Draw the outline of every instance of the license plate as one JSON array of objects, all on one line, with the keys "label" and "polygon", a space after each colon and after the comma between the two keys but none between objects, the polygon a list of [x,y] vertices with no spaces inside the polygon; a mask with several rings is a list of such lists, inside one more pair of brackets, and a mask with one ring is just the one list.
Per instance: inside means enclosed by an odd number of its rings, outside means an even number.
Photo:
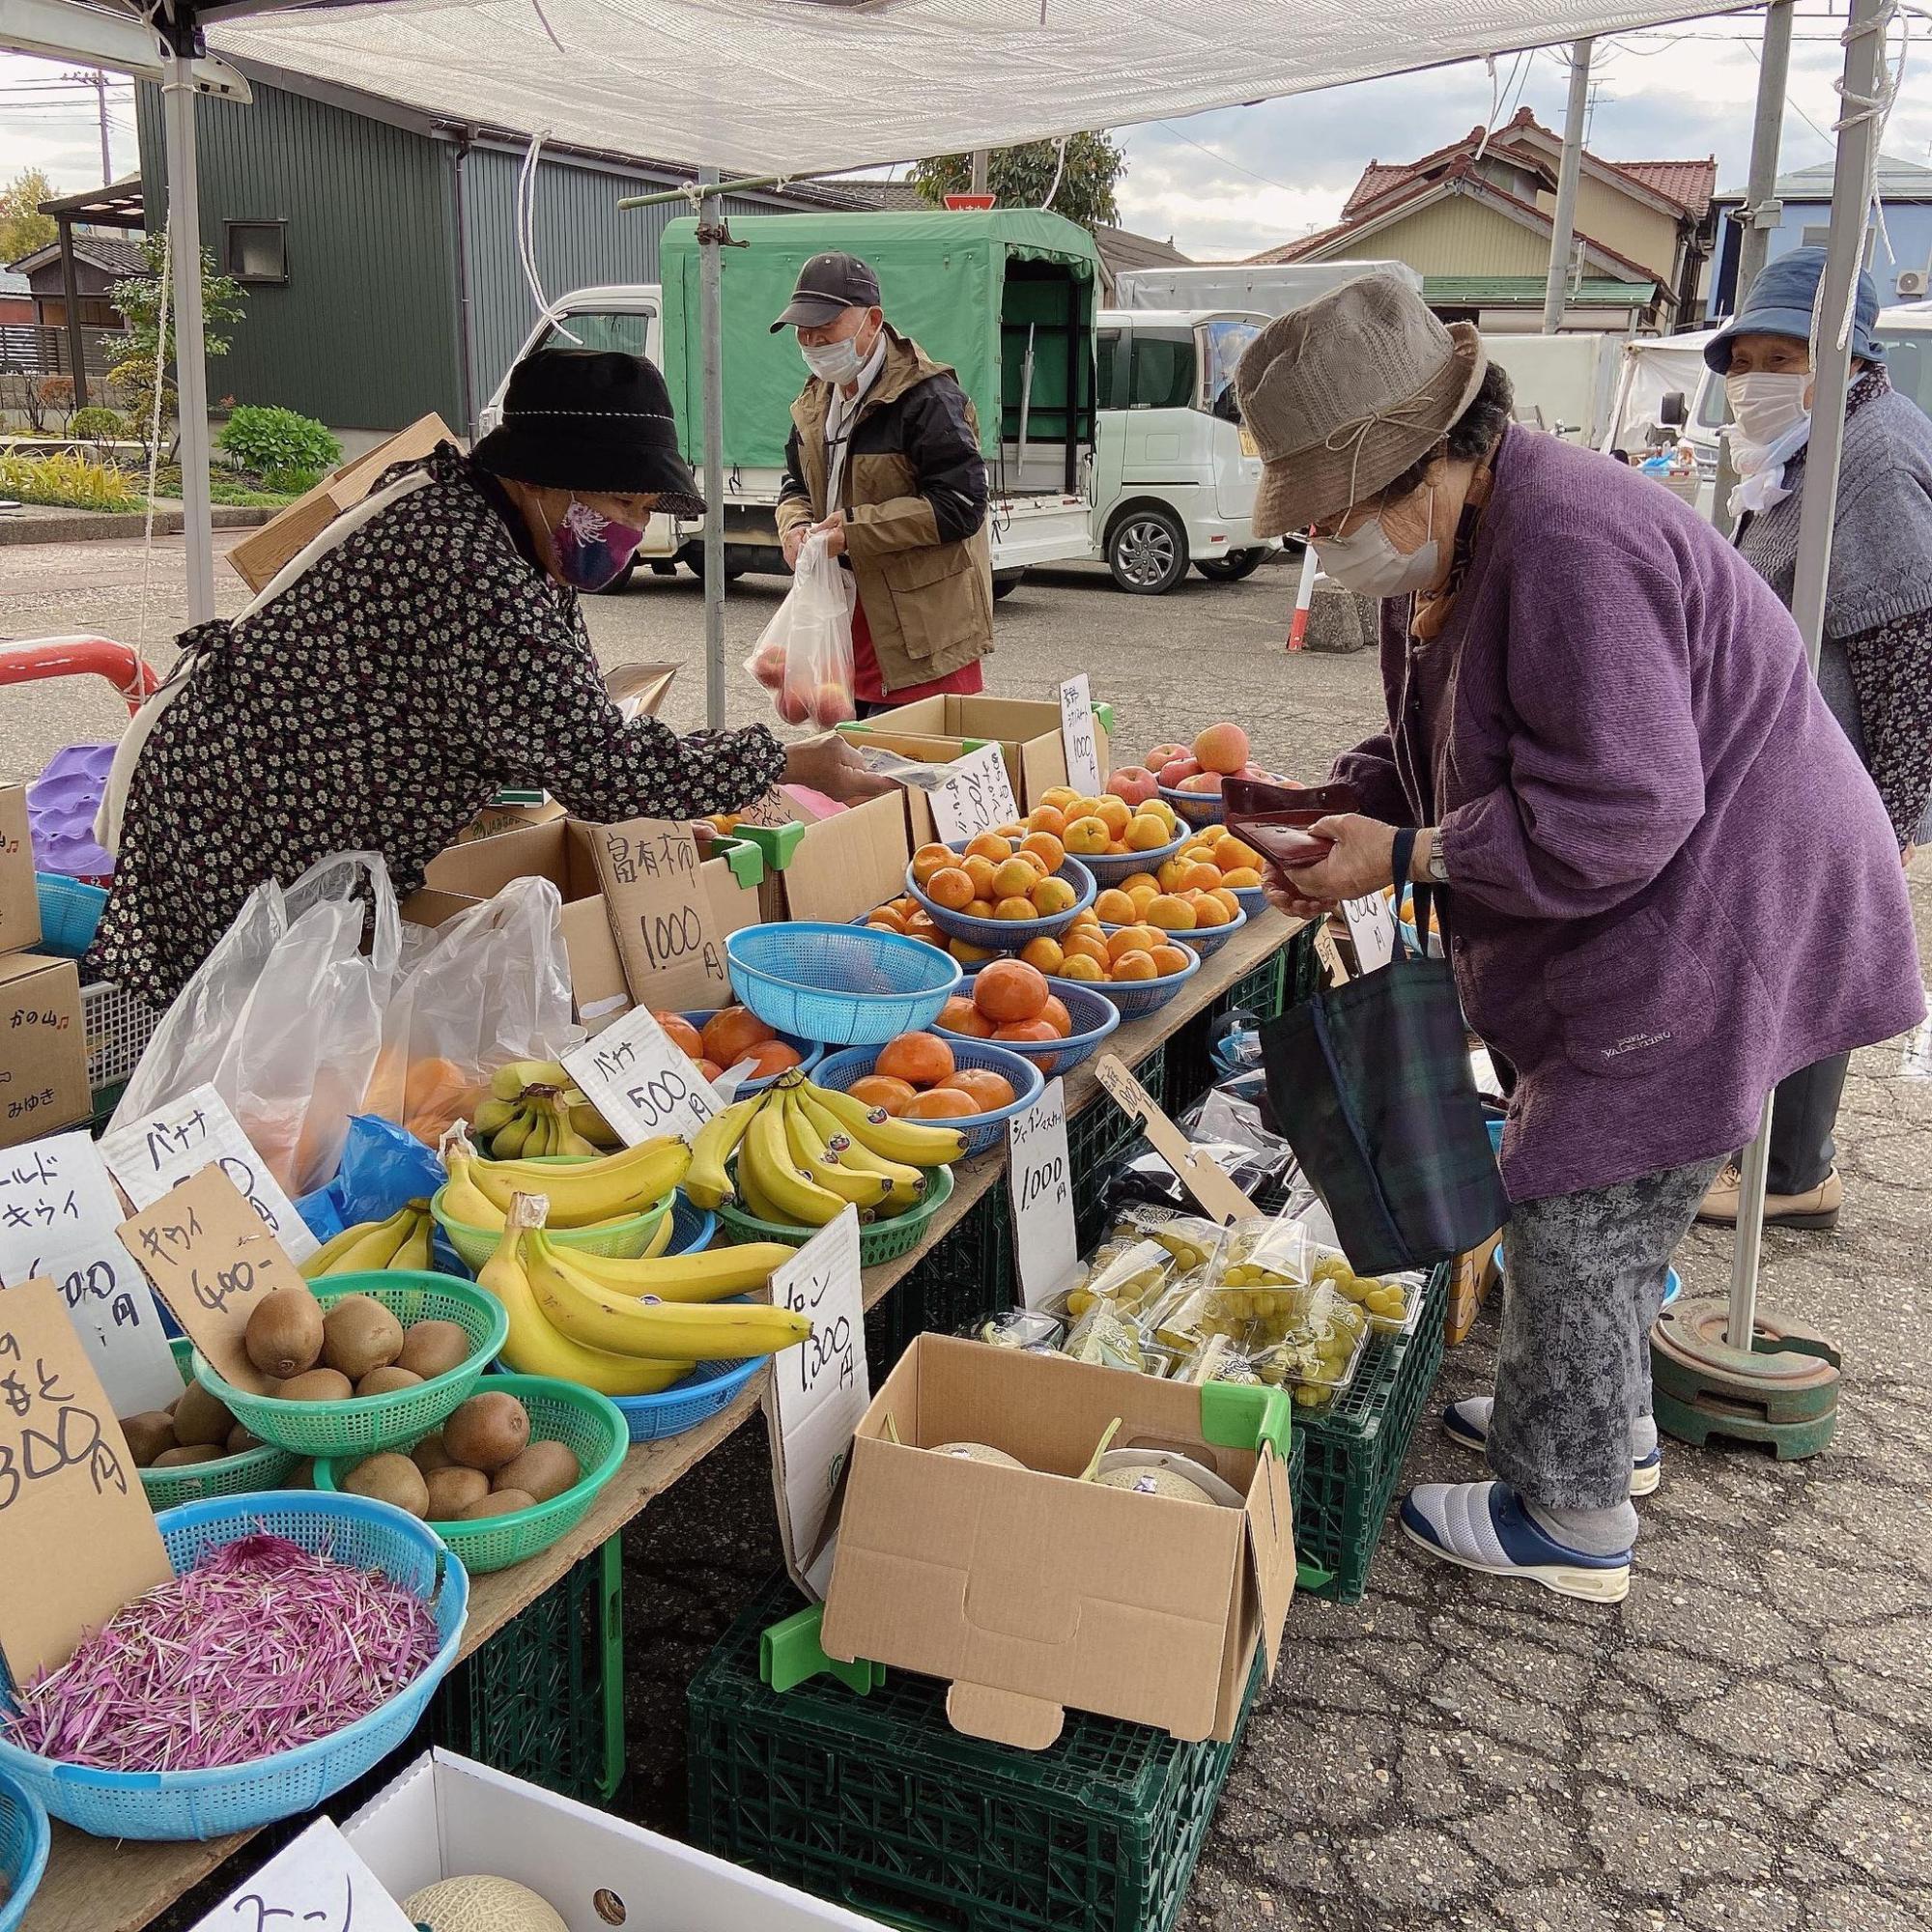
[{"label": "license plate", "polygon": [[1243,455],[1250,458],[1259,458],[1260,451],[1252,435],[1243,424],[1238,431],[1240,448]]}]

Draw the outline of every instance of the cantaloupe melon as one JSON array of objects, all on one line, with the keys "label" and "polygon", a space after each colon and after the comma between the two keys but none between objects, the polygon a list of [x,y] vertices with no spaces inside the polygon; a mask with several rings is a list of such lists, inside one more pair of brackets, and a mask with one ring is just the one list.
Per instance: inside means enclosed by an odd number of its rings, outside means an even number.
[{"label": "cantaloupe melon", "polygon": [[401,1903],[404,1916],[434,1932],[569,1932],[563,1918],[535,1892],[514,1882],[492,1876],[463,1876],[443,1880],[423,1889]]}]

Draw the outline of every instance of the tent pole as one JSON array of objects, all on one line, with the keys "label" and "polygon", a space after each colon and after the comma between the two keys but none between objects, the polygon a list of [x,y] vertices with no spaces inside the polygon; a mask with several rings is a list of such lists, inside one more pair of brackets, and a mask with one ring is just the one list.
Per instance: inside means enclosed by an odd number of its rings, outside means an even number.
[{"label": "tent pole", "polygon": [[[1827,265],[1818,296],[1812,419],[1805,465],[1792,609],[1814,674],[1820,658],[1842,451],[1851,350],[1837,339],[1862,259],[1879,129],[1879,116],[1857,105],[1878,96],[1887,29],[1895,0],[1851,0],[1843,71],[1846,123],[1838,130]],[[1725,1340],[1733,1350],[1748,1350],[1752,1344],[1769,1141],[1770,1101],[1756,1141],[1746,1154]]]},{"label": "tent pole", "polygon": [[[1766,11],[1752,143],[1745,206],[1738,213],[1741,225],[1735,299],[1739,304],[1765,264],[1768,253],[1771,211],[1776,208],[1775,194],[1789,67],[1794,0],[1772,0]],[[1721,439],[1712,520],[1721,534],[1730,535],[1734,522],[1729,509],[1729,496],[1738,479],[1730,462],[1728,440]]]},{"label": "tent pole", "polygon": [[1552,335],[1560,329],[1567,301],[1577,201],[1580,168],[1593,41],[1586,37],[1576,42],[1571,48],[1570,80],[1564,137],[1552,227],[1542,332]]},{"label": "tent pole", "polygon": [[[703,533],[703,576],[707,724],[715,729],[725,724],[724,623],[724,440],[722,399],[722,208],[715,213],[700,211],[698,229],[702,351],[703,491],[705,502]],[[703,170],[702,184],[715,186],[720,180],[717,169]]]},{"label": "tent pole", "polygon": [[208,415],[195,127],[194,62],[177,53],[162,87],[168,191],[167,213],[170,245],[180,457],[182,469],[188,621],[192,626],[214,617]]},{"label": "tent pole", "polygon": [[57,220],[65,328],[75,410],[88,407],[89,399],[85,362],[85,346],[81,321],[71,216],[63,213]]}]

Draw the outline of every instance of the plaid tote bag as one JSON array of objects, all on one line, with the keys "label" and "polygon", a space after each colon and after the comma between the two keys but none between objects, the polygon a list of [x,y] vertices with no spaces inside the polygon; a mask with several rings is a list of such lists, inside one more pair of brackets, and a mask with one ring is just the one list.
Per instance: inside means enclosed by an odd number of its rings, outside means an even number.
[{"label": "plaid tote bag", "polygon": [[[1269,1105],[1305,1174],[1330,1212],[1356,1270],[1380,1274],[1435,1264],[1480,1244],[1507,1220],[1508,1207],[1470,1066],[1467,1035],[1449,963],[1415,953],[1399,925],[1391,963],[1286,1011],[1261,1031]],[[1399,883],[1406,875],[1415,834],[1398,834],[1395,869]],[[1429,931],[1428,894],[1416,889],[1415,931]]]}]

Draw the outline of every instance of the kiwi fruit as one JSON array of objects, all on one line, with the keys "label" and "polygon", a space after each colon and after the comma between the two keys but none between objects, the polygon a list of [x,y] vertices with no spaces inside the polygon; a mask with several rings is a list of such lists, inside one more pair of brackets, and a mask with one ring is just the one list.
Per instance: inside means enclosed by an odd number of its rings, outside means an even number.
[{"label": "kiwi fruit", "polygon": [[360,1461],[340,1480],[339,1488],[347,1493],[385,1501],[421,1520],[428,1517],[430,1501],[426,1480],[409,1457],[395,1452],[383,1452]]},{"label": "kiwi fruit", "polygon": [[513,1460],[494,1473],[492,1488],[498,1491],[514,1490],[526,1493],[538,1502],[548,1501],[575,1487],[582,1475],[580,1460],[566,1444],[552,1440],[533,1442]]},{"label": "kiwi fruit", "polygon": [[178,1446],[171,1417],[164,1411],[153,1410],[119,1419],[119,1424],[136,1468],[151,1466],[159,1456]]},{"label": "kiwi fruit", "polygon": [[492,1473],[515,1460],[528,1446],[530,1431],[528,1415],[516,1397],[499,1391],[474,1394],[448,1416],[442,1426],[443,1447],[454,1463]]},{"label": "kiwi fruit", "polygon": [[228,1455],[239,1455],[264,1446],[261,1439],[243,1425],[238,1423],[226,1440],[225,1450]]},{"label": "kiwi fruit", "polygon": [[479,1471],[452,1465],[436,1471],[426,1479],[429,1503],[428,1514],[430,1521],[448,1521],[458,1519],[472,1505],[490,1494],[490,1478]]},{"label": "kiwi fruit", "polygon": [[278,1399],[295,1402],[325,1402],[348,1400],[354,1393],[354,1387],[347,1376],[331,1368],[323,1367],[313,1369],[282,1382],[274,1392]]},{"label": "kiwi fruit", "polygon": [[255,1307],[248,1320],[242,1344],[249,1359],[261,1373],[282,1380],[297,1376],[315,1366],[323,1350],[324,1320],[321,1307],[307,1288],[293,1287],[274,1291]]},{"label": "kiwi fruit", "polygon": [[368,1396],[392,1392],[420,1385],[424,1379],[420,1375],[396,1365],[373,1369],[355,1383],[355,1395]]},{"label": "kiwi fruit", "polygon": [[410,1371],[426,1380],[454,1370],[466,1363],[473,1349],[469,1333],[457,1322],[436,1320],[417,1321],[405,1331],[402,1347],[393,1366]]},{"label": "kiwi fruit", "polygon": [[324,1317],[323,1363],[355,1382],[372,1371],[394,1363],[403,1347],[404,1333],[400,1323],[384,1305],[367,1294],[351,1294],[334,1303]]},{"label": "kiwi fruit", "polygon": [[279,1488],[292,1491],[314,1491],[314,1470],[312,1459],[302,1459],[294,1465],[281,1480]]},{"label": "kiwi fruit", "polygon": [[185,1388],[174,1412],[173,1427],[176,1442],[182,1446],[223,1445],[236,1425],[236,1418],[224,1405],[209,1393],[197,1382]]},{"label": "kiwi fruit", "polygon": [[508,1514],[534,1507],[534,1499],[526,1492],[508,1489],[493,1492],[461,1511],[458,1520],[476,1520]]},{"label": "kiwi fruit", "polygon": [[222,1459],[227,1452],[219,1445],[196,1444],[169,1449],[156,1456],[150,1467],[167,1468],[203,1463]]},{"label": "kiwi fruit", "polygon": [[425,1436],[409,1452],[412,1459],[426,1477],[440,1470],[455,1466],[454,1460],[448,1453],[443,1443],[441,1432],[438,1430]]}]

